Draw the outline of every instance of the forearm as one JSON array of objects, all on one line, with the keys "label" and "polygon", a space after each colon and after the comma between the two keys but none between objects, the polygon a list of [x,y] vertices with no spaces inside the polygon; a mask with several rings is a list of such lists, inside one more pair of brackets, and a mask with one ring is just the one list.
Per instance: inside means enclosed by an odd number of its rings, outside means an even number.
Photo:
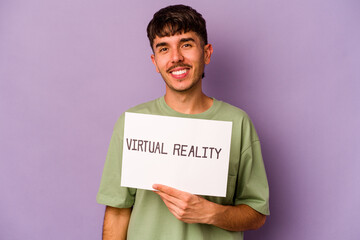
[{"label": "forearm", "polygon": [[266,216],[256,211],[250,207],[246,205],[229,206],[225,206],[213,203],[212,203],[211,209],[212,214],[210,216],[206,221],[206,223],[231,231],[241,231],[252,230],[260,228],[265,222]]},{"label": "forearm", "polygon": [[107,205],[105,212],[103,230],[103,240],[126,240],[126,235],[131,213],[131,208],[116,208],[108,206]]}]

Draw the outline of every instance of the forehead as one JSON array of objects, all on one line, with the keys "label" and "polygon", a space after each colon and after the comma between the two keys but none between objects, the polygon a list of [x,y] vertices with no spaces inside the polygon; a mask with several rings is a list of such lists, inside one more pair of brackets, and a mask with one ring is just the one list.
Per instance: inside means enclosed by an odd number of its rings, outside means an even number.
[{"label": "forehead", "polygon": [[200,37],[195,32],[191,31],[190,32],[182,33],[178,33],[174,35],[170,36],[166,36],[162,37],[156,36],[156,37],[153,42],[153,47],[155,48],[156,45],[160,43],[170,44],[179,43],[181,42],[181,40],[190,38],[194,40],[196,43],[200,43]]}]

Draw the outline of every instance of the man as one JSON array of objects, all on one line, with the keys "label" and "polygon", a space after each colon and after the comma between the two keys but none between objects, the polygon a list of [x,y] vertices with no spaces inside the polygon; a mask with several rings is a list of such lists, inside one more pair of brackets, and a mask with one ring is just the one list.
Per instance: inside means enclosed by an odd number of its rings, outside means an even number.
[{"label": "man", "polygon": [[123,139],[124,113],[119,119],[115,126],[106,161],[97,200],[101,204],[107,205],[105,213],[103,231],[103,239],[134,239],[138,240],[155,239],[204,239],[208,240],[215,239],[243,239],[243,231],[260,228],[264,223],[269,212],[268,203],[268,185],[261,154],[260,144],[255,130],[246,113],[235,107],[207,96],[202,91],[202,81],[205,65],[209,64],[213,50],[211,44],[208,44],[205,21],[200,14],[190,7],[181,5],[176,5],[164,8],[155,13],[147,28],[148,36],[153,52],[151,59],[156,69],[160,73],[166,84],[166,92],[165,96],[150,102],[142,104],[128,110],[130,112],[192,118],[229,121],[233,122],[227,192],[226,197],[198,196],[159,184],[154,184],[153,188],[158,191],[152,191],[120,187],[120,181]]}]

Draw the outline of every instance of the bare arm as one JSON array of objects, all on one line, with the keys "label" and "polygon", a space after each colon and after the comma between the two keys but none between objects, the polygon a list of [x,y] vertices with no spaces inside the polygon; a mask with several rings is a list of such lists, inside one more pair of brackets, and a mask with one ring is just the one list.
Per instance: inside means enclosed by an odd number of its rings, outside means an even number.
[{"label": "bare arm", "polygon": [[116,208],[108,206],[106,206],[103,229],[103,240],[126,240],[127,231],[131,213],[131,208]]},{"label": "bare arm", "polygon": [[201,197],[166,186],[157,184],[152,187],[158,191],[156,192],[162,199],[172,214],[181,221],[188,223],[200,223],[209,224],[231,231],[243,231],[257,229],[261,227],[265,222],[266,216],[256,211],[247,205],[225,206],[208,201]]},{"label": "bare arm", "polygon": [[214,215],[209,221],[209,223],[218,227],[231,231],[241,231],[254,230],[260,228],[264,224],[266,220],[266,216],[256,211],[250,207],[246,205],[229,206],[225,206],[213,203],[216,210],[213,211]]}]

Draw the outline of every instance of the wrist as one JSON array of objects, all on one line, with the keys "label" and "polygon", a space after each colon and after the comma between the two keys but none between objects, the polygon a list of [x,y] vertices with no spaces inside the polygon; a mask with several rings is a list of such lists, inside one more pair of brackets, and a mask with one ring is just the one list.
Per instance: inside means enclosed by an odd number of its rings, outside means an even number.
[{"label": "wrist", "polygon": [[211,202],[210,201],[211,205],[210,204],[209,209],[210,213],[208,218],[206,224],[214,225],[216,226],[219,221],[225,213],[226,209],[225,206]]}]

